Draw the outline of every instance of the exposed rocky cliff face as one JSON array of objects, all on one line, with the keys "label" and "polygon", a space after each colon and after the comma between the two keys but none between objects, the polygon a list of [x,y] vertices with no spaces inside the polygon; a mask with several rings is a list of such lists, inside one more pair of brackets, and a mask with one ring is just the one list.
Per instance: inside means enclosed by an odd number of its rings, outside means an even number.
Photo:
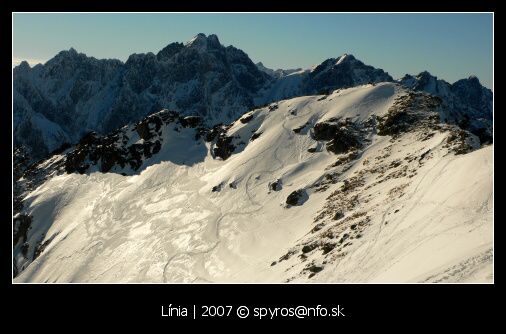
[{"label": "exposed rocky cliff face", "polygon": [[468,130],[477,135],[482,143],[488,143],[492,142],[493,104],[493,95],[491,90],[481,85],[477,77],[473,76],[466,79],[462,79],[452,84],[433,76],[429,72],[425,71],[416,76],[406,75],[398,81],[406,87],[418,91],[424,91],[441,98],[443,105],[441,116],[441,121],[457,124],[463,128]]}]

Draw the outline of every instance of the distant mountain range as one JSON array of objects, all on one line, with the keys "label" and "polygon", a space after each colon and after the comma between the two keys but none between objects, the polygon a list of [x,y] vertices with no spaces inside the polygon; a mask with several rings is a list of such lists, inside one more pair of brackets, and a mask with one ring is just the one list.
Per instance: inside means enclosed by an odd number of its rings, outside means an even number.
[{"label": "distant mountain range", "polygon": [[[262,63],[254,64],[245,52],[232,46],[224,47],[216,35],[199,34],[186,43],[171,43],[156,54],[133,54],[124,63],[118,60],[89,57],[72,49],[61,52],[45,63],[30,67],[26,61],[13,69],[14,139],[15,146],[24,146],[28,151],[31,160],[37,160],[45,157],[63,144],[77,142],[90,131],[106,134],[122,126],[136,122],[162,109],[170,109],[184,116],[193,115],[201,117],[204,124],[210,126],[220,123],[229,123],[251,109],[279,100],[315,94],[364,84],[395,81],[390,75],[382,70],[366,65],[352,55],[344,55],[326,60],[312,69],[272,70],[265,67]],[[481,85],[476,77],[460,80],[453,84],[440,80],[425,71],[416,76],[407,75],[397,82],[410,89],[427,92],[442,98],[444,111],[440,114],[443,122],[454,123],[478,135],[483,142],[490,142],[492,138],[492,92]]]}]

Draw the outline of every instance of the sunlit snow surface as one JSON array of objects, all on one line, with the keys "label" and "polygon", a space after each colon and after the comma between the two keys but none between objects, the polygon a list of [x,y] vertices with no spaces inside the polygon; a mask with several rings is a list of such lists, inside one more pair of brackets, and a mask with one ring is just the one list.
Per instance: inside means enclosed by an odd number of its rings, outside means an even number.
[{"label": "sunlit snow surface", "polygon": [[[317,96],[300,97],[280,102],[274,111],[264,108],[253,111],[254,119],[248,123],[236,122],[228,133],[238,135],[247,142],[253,130],[262,135],[225,161],[213,159],[208,152],[204,160],[178,165],[170,161],[146,161],[139,174],[125,176],[115,173],[67,174],[54,177],[29,194],[25,201],[25,211],[34,216],[32,235],[36,235],[38,230],[47,231],[45,239],[54,238],[42,254],[15,278],[15,282],[283,282],[287,281],[338,282],[492,282],[492,274],[492,193],[493,147],[489,146],[464,155],[448,154],[442,147],[446,135],[441,133],[424,142],[408,134],[391,144],[391,160],[402,159],[409,153],[431,149],[432,155],[412,178],[394,178],[369,189],[353,212],[366,211],[372,223],[339,260],[329,261],[321,272],[311,278],[300,272],[301,261],[295,256],[274,266],[270,265],[306,237],[314,225],[313,221],[329,194],[341,186],[341,181],[323,192],[311,192],[307,201],[301,206],[285,207],[286,198],[292,191],[310,186],[325,173],[325,168],[336,160],[336,155],[325,150],[314,154],[306,151],[317,143],[309,133],[297,134],[292,130],[308,122],[312,124],[337,116],[365,120],[372,115],[383,115],[402,91],[397,85],[386,83],[374,86],[368,85],[337,91],[322,100]],[[341,176],[342,180],[363,168],[365,160],[374,161],[390,143],[390,137],[374,135],[360,158]],[[280,191],[269,191],[268,183],[281,178],[284,184]],[[190,154],[183,143],[169,146],[182,156]],[[403,197],[392,197],[390,190],[401,185],[405,187]],[[323,255],[314,251],[307,261],[322,261]],[[211,192],[212,187],[224,184],[220,192]]]}]

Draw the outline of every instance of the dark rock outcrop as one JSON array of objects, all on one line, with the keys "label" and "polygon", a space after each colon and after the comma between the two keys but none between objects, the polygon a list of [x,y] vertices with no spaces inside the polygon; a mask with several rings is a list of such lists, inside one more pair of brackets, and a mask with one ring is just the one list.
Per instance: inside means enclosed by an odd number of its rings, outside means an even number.
[{"label": "dark rock outcrop", "polygon": [[254,117],[253,114],[250,114],[245,116],[241,118],[240,117],[240,122],[244,124],[245,124],[251,121],[253,118]]},{"label": "dark rock outcrop", "polygon": [[301,251],[305,254],[310,252],[318,247],[318,244],[315,242],[308,244],[303,246]]},{"label": "dark rock outcrop", "polygon": [[441,103],[441,98],[424,93],[411,92],[406,95],[400,96],[389,109],[386,115],[377,117],[377,127],[378,135],[389,135],[395,137],[403,133],[407,132],[415,126],[420,126],[435,127],[441,117],[438,113]]},{"label": "dark rock outcrop", "polygon": [[263,132],[257,132],[255,133],[251,136],[250,141],[254,141],[255,139],[259,138],[262,133]]},{"label": "dark rock outcrop", "polygon": [[294,191],[288,196],[286,200],[286,204],[289,206],[296,206],[301,205],[308,199],[308,195],[306,191],[304,189],[301,189]]},{"label": "dark rock outcrop", "polygon": [[229,158],[234,151],[236,146],[232,144],[232,137],[228,137],[225,133],[221,133],[218,137],[216,142],[216,146],[213,150],[215,157],[219,157],[223,160],[225,160]]},{"label": "dark rock outcrop", "polygon": [[74,149],[67,153],[64,164],[65,172],[70,173],[76,172],[81,174],[85,173],[93,166],[97,165],[100,172],[109,172],[116,167],[122,169],[128,166],[133,170],[136,171],[140,168],[145,160],[150,158],[161,150],[162,146],[162,131],[168,128],[169,123],[174,125],[174,131],[181,131],[177,128],[195,128],[195,139],[199,140],[201,134],[207,132],[201,125],[201,121],[199,117],[183,117],[174,111],[162,110],[162,111],[149,116],[131,127],[143,141],[129,144],[128,127],[126,128],[117,130],[106,136],[102,136],[94,132],[90,132],[81,139]]},{"label": "dark rock outcrop", "polygon": [[212,186],[214,187],[210,190],[213,192],[220,192],[222,189],[223,184],[221,183],[215,186]]},{"label": "dark rock outcrop", "polygon": [[280,191],[282,188],[282,181],[281,179],[277,179],[276,181],[269,183],[269,189],[273,191]]},{"label": "dark rock outcrop", "polygon": [[335,120],[331,120],[323,122],[315,124],[314,128],[313,137],[316,140],[320,140],[327,141],[326,146],[327,150],[336,154],[345,153],[361,147],[360,133],[351,122]]},{"label": "dark rock outcrop", "polygon": [[462,129],[467,130],[479,137],[482,144],[493,142],[492,135],[493,109],[493,94],[491,90],[481,85],[477,77],[471,75],[469,78],[459,80],[452,84],[440,79],[426,71],[424,71],[415,76],[410,75],[406,75],[398,81],[403,85],[414,90],[426,92],[440,98],[442,108],[440,112],[441,120],[446,123],[459,125]]}]

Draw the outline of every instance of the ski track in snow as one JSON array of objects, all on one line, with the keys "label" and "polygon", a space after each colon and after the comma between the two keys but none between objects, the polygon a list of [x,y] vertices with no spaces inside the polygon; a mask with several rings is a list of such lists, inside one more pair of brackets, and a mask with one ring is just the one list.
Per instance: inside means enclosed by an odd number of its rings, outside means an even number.
[{"label": "ski track in snow", "polygon": [[[46,228],[45,238],[56,237],[39,256],[16,278],[16,282],[282,282],[295,273],[297,281],[308,281],[307,277],[293,271],[300,265],[296,256],[275,266],[270,265],[296,244],[311,236],[312,222],[329,194],[341,186],[339,182],[323,192],[311,192],[304,205],[285,208],[284,201],[293,190],[307,188],[326,173],[326,167],[335,162],[337,156],[325,150],[324,143],[313,140],[311,134],[316,123],[337,116],[353,117],[364,120],[370,115],[383,115],[395,98],[404,93],[392,84],[379,84],[375,86],[367,85],[335,92],[322,101],[319,96],[308,96],[277,102],[278,109],[270,111],[263,107],[254,111],[255,118],[264,117],[260,123],[242,124],[238,122],[229,130],[247,139],[253,130],[263,134],[225,161],[215,160],[208,154],[204,161],[187,166],[165,161],[147,167],[138,174],[123,176],[114,173],[81,175],[73,174],[53,177],[26,197],[27,211],[34,215],[34,224],[41,227],[33,231],[32,244],[39,240],[41,231]],[[428,146],[435,155],[418,167],[418,175],[410,179],[392,179],[382,184],[370,203],[361,203],[353,212],[367,211],[373,220],[361,239],[355,239],[343,259],[327,265],[312,280],[323,282],[347,281],[366,282],[382,281],[395,282],[492,281],[492,241],[491,230],[492,176],[491,147],[460,156],[439,153],[445,137],[440,135],[424,143],[413,142],[411,137],[392,144],[392,150],[409,152],[405,145],[415,145],[422,153]],[[366,145],[351,169],[340,176],[342,180],[359,169],[365,159],[373,160],[388,143],[387,136]],[[384,192],[409,182],[402,197],[388,199]],[[283,180],[281,191],[269,191],[268,183],[278,179]],[[477,177],[462,178],[471,168],[483,168]],[[309,123],[302,133],[296,134],[293,129]],[[220,192],[211,192],[211,187],[223,184]],[[306,151],[316,145],[319,152],[311,154]],[[441,185],[441,191],[435,192],[433,184]],[[396,160],[396,152],[387,161]],[[237,188],[228,187],[233,181]]]}]

